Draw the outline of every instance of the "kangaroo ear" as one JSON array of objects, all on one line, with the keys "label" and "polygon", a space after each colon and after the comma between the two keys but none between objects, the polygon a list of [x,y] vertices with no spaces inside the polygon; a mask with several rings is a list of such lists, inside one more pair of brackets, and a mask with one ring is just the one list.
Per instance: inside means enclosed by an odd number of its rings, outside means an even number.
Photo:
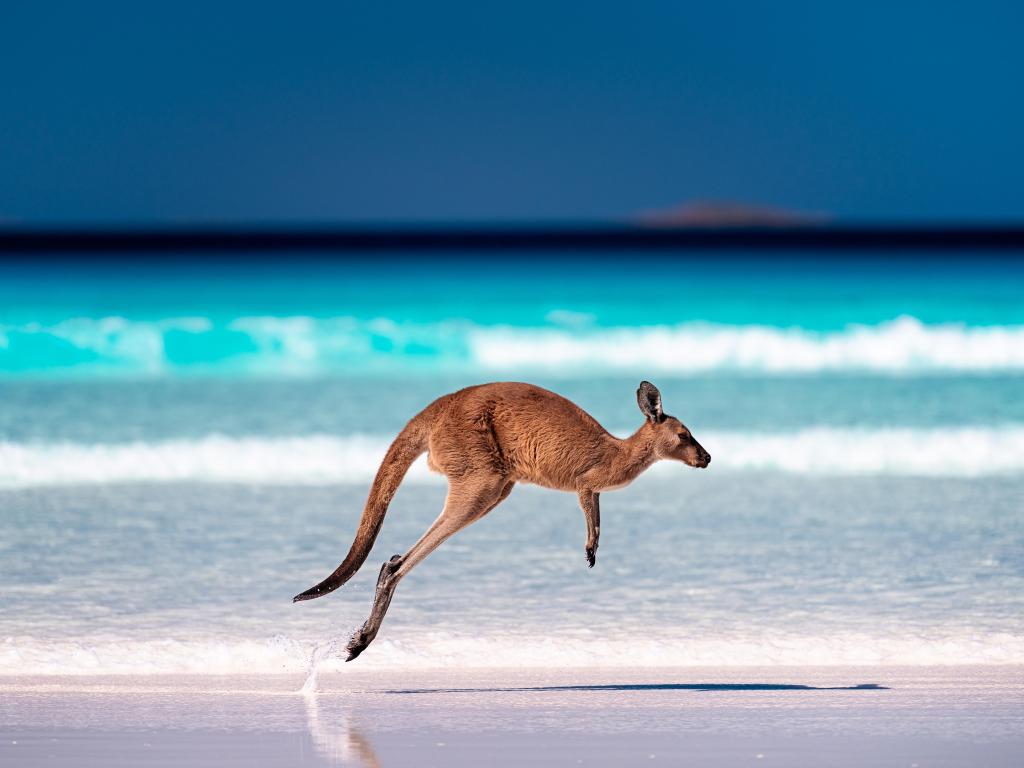
[{"label": "kangaroo ear", "polygon": [[663,416],[661,396],[659,390],[654,385],[647,381],[642,381],[637,391],[637,400],[640,409],[648,419],[653,423],[657,423],[661,420]]}]

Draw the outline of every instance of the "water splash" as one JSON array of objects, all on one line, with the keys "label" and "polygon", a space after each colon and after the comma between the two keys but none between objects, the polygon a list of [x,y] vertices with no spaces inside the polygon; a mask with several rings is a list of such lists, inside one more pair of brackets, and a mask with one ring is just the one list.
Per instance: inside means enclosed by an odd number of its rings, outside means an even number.
[{"label": "water splash", "polygon": [[315,697],[319,690],[319,682],[318,673],[322,663],[327,660],[338,657],[338,650],[342,645],[342,641],[336,637],[327,641],[317,642],[310,655],[306,678],[298,693],[307,697]]}]

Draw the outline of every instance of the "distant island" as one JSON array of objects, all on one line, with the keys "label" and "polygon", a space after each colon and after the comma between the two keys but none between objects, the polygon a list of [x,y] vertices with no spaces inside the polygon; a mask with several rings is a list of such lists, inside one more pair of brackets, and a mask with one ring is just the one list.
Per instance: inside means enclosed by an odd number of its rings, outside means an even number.
[{"label": "distant island", "polygon": [[677,228],[682,227],[788,227],[826,223],[832,220],[831,215],[819,212],[811,212],[768,206],[735,202],[711,201],[695,201],[673,207],[641,213],[633,221],[644,226]]}]

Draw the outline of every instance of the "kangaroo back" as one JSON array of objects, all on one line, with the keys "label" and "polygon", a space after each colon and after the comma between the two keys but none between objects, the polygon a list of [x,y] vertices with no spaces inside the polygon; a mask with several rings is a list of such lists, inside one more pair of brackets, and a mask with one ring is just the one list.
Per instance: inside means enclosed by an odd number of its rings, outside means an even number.
[{"label": "kangaroo back", "polygon": [[429,406],[409,422],[391,444],[374,479],[354,540],[346,557],[333,573],[321,582],[293,598],[293,602],[308,600],[328,594],[346,583],[360,568],[368,556],[379,532],[389,505],[407,471],[416,458],[426,451],[430,432],[433,406]]}]

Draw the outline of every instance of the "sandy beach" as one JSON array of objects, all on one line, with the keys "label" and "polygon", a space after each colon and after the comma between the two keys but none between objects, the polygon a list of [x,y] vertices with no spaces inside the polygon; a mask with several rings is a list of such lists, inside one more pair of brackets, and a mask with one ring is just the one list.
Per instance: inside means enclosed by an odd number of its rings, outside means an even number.
[{"label": "sandy beach", "polygon": [[1024,668],[971,665],[967,667],[699,668],[568,670],[427,670],[392,672],[350,670],[322,675],[316,695],[296,693],[304,681],[295,676],[5,678],[0,685],[0,761],[5,765],[288,765],[419,766],[442,765],[650,765],[793,766],[1017,766],[1024,751]]}]

